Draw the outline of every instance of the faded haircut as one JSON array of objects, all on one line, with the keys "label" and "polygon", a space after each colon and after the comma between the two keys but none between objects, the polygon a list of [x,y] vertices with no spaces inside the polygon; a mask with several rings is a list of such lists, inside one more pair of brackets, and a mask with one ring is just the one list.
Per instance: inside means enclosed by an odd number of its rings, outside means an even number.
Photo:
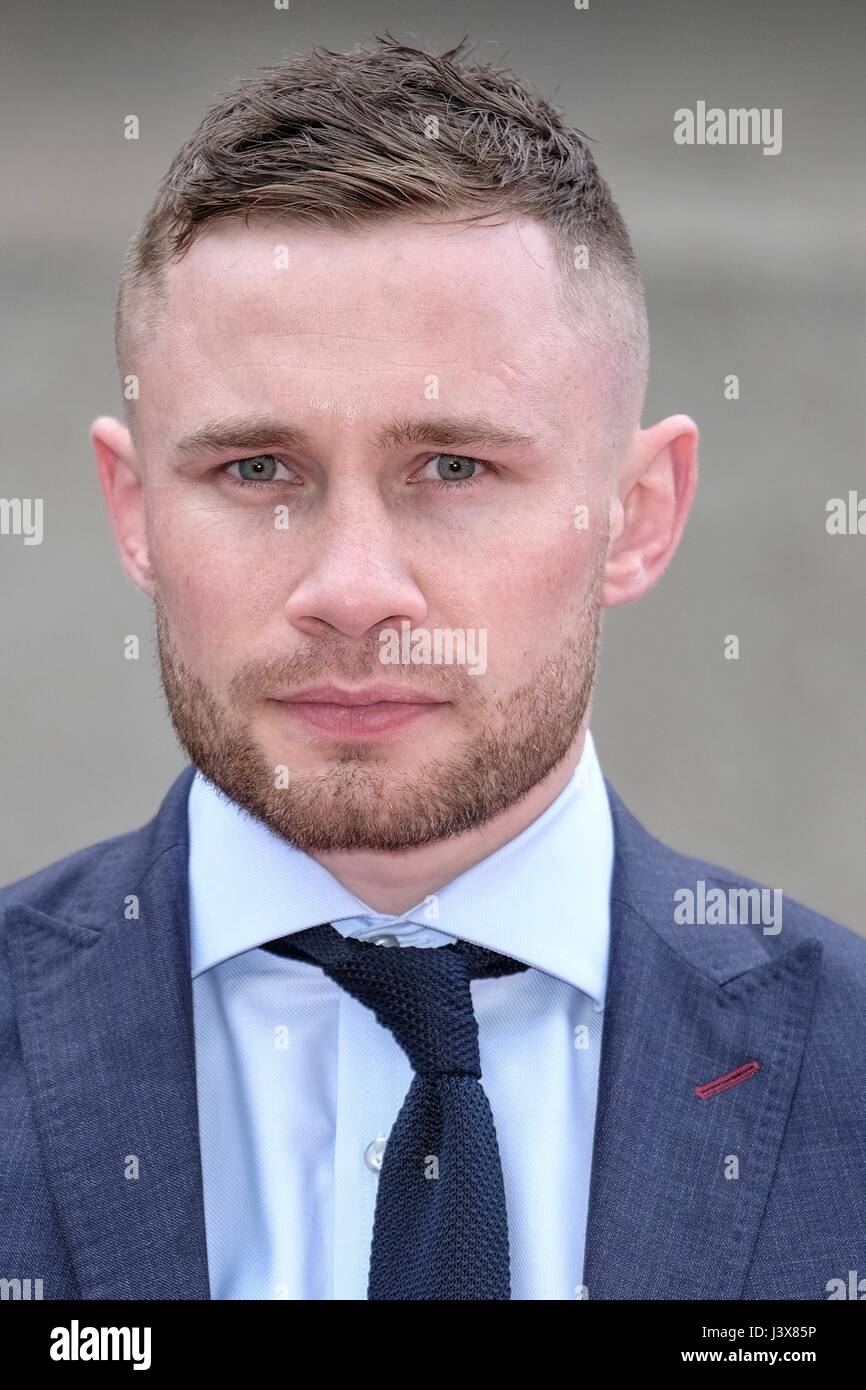
[{"label": "faded haircut", "polygon": [[628,230],[590,151],[586,134],[569,124],[564,113],[506,68],[467,61],[468,38],[439,56],[399,42],[388,32],[343,53],[320,47],[288,55],[218,98],[175,155],[142,225],[127,249],[119,284],[115,320],[115,344],[121,379],[132,373],[139,347],[153,335],[166,300],[165,267],[183,256],[206,227],[223,220],[260,217],[348,231],[398,217],[432,216],[466,224],[497,217],[534,219],[548,229],[554,250],[560,308],[602,361],[607,388],[603,405],[607,426],[618,440],[640,424],[648,370],[648,336],[643,287]]}]

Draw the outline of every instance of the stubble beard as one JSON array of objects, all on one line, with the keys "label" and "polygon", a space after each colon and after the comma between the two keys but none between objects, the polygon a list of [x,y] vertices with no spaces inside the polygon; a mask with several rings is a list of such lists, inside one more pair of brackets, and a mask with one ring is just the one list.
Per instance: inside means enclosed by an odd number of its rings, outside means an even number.
[{"label": "stubble beard", "polygon": [[[229,681],[227,698],[221,701],[179,656],[158,589],[154,596],[159,664],[169,714],[178,740],[192,762],[228,798],[288,842],[309,853],[359,850],[400,852],[465,833],[503,813],[552,772],[574,745],[589,706],[595,675],[601,619],[601,567],[598,563],[576,629],[527,681],[502,698],[485,698],[479,678],[455,667],[423,667],[425,690],[453,702],[448,713],[424,718],[460,718],[466,737],[446,756],[423,758],[410,769],[395,767],[380,744],[332,741],[320,771],[292,767],[288,744],[282,772],[270,764],[246,721],[236,713],[269,690],[296,690],[324,680],[360,681],[381,678],[377,644],[348,653],[340,638],[329,653],[322,641],[315,649],[281,660],[250,663]],[[389,679],[418,682],[414,668],[390,668]],[[416,731],[396,734],[423,745],[423,718]]]}]

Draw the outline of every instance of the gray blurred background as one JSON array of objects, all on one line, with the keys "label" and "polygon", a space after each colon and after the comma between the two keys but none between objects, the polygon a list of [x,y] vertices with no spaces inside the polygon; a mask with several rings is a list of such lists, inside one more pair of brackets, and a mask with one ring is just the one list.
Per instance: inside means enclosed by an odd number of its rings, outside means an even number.
[{"label": "gray blurred background", "polygon": [[[701,426],[699,495],[680,552],[655,592],[606,616],[593,728],[604,769],[633,811],[663,840],[762,880],[864,933],[866,535],[828,536],[825,526],[827,499],[866,489],[864,461],[864,12],[857,0],[678,0],[593,0],[583,13],[570,0],[366,3],[292,0],[288,10],[233,0],[39,4],[5,0],[2,17],[3,251],[2,261],[4,430],[0,496],[44,497],[45,538],[38,546],[2,535],[2,820],[0,882],[11,881],[85,844],[136,826],[151,815],[183,760],[163,710],[148,603],[120,572],[97,484],[87,429],[97,413],[121,414],[112,343],[113,297],[122,254],[176,148],[217,93],[289,49],[316,43],[343,49],[382,29],[442,51],[467,33],[480,45],[473,58],[509,65],[559,103],[588,135],[633,234],[645,277],[652,339],[652,373],[644,424],[683,410]],[[758,146],[675,146],[672,114],[701,100],[709,106],[783,108],[783,152],[765,157]],[[146,659],[125,661],[123,637],[141,634]],[[128,113],[141,118],[140,141],[122,138]],[[740,661],[722,658],[727,634],[740,636]],[[724,377],[739,375],[740,400],[724,400]]]}]

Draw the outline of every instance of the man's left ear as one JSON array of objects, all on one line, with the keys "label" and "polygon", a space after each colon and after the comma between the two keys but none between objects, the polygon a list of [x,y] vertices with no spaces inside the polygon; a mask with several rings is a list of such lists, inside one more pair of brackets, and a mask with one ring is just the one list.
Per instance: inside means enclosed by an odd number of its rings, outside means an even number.
[{"label": "man's left ear", "polygon": [[673,557],[688,517],[697,484],[697,426],[687,415],[672,415],[648,429],[637,431],[624,452],[610,506],[610,536],[601,601],[604,606],[614,606],[638,599],[656,583]]}]

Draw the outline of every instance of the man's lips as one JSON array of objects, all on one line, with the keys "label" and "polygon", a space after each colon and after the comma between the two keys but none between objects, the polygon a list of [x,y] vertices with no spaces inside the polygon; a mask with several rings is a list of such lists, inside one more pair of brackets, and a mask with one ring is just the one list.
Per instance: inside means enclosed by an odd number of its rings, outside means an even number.
[{"label": "man's lips", "polygon": [[399,728],[433,712],[447,703],[424,692],[380,684],[352,690],[330,685],[308,688],[275,699],[289,714],[324,732],[346,737],[365,737]]},{"label": "man's lips", "polygon": [[412,704],[445,703],[436,697],[423,692],[385,684],[373,684],[356,690],[342,689],[335,685],[325,685],[307,688],[278,698],[287,703],[322,703],[347,706],[364,706],[387,702]]}]

